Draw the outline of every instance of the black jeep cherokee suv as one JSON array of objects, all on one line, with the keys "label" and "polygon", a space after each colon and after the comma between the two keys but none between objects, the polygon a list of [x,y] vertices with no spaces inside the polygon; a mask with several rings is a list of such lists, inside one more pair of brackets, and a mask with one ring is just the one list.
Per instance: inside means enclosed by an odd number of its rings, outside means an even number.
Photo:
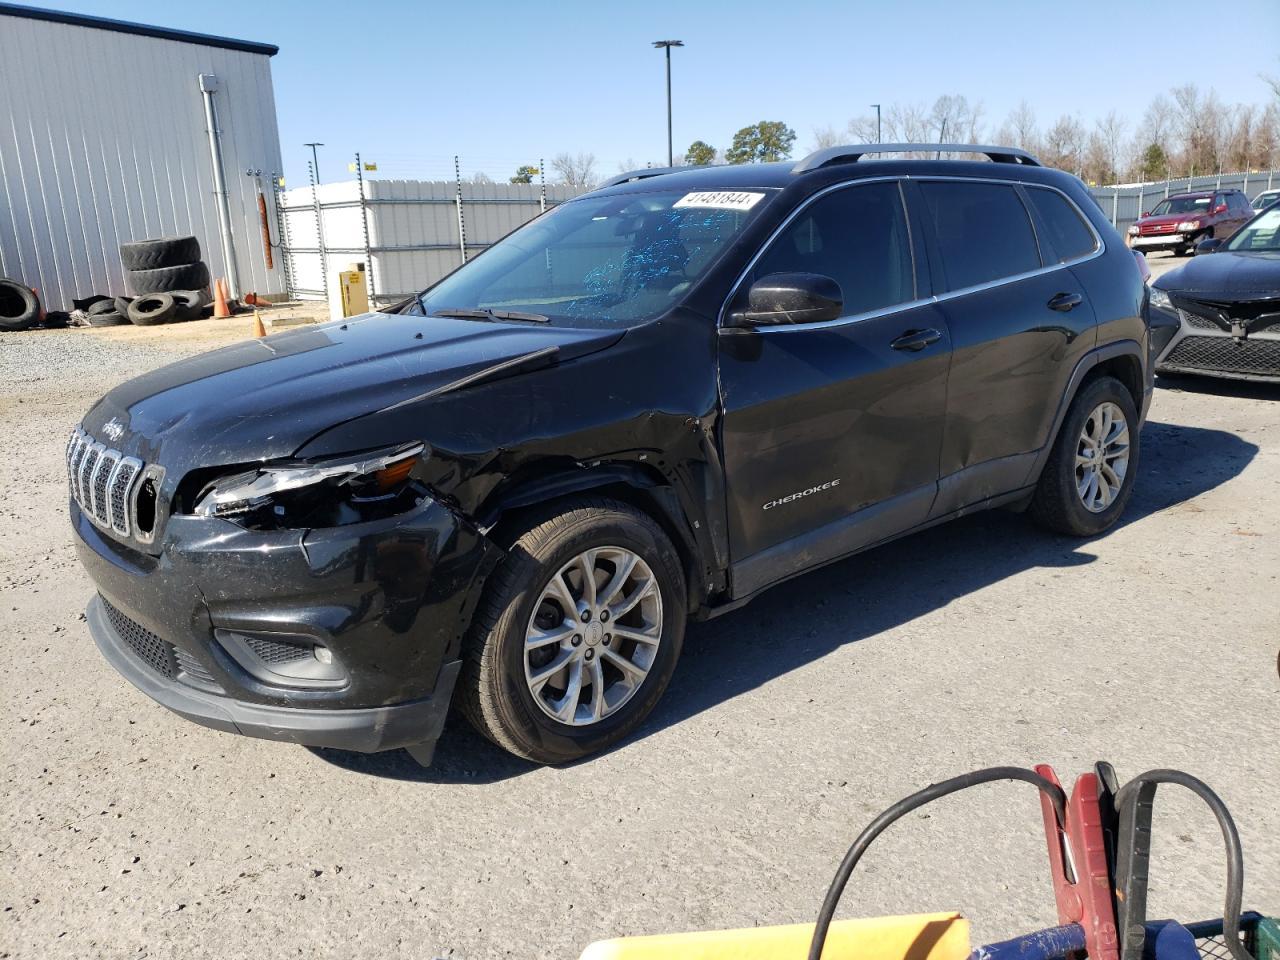
[{"label": "black jeep cherokee suv", "polygon": [[686,622],[732,609],[774,584],[857,551],[978,509],[1012,504],[1059,532],[1092,536],[1114,524],[1130,496],[1151,383],[1143,281],[1133,258],[1078,180],[1010,148],[962,147],[996,162],[859,158],[912,146],[829,148],[794,163],[638,171],[546,212],[420,295],[388,311],[241,343],[157,370],[112,390],[87,415],[66,449],[78,550],[100,594],[88,604],[89,629],[110,664],[163,706],[205,725],[258,737],[366,751],[404,747],[426,763],[452,701],[496,744],[534,761],[562,762],[600,749],[633,731],[662,695],[679,657]]}]

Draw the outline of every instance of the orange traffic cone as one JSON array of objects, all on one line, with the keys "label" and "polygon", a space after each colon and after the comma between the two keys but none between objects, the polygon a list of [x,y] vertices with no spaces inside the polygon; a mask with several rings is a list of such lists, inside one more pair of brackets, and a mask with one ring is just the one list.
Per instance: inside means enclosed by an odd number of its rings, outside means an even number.
[{"label": "orange traffic cone", "polygon": [[253,313],[254,319],[253,336],[256,338],[261,338],[267,335],[263,320],[259,312],[256,308]]},{"label": "orange traffic cone", "polygon": [[227,303],[227,299],[225,291],[224,282],[222,278],[217,278],[214,283],[214,318],[226,318],[231,316]]}]

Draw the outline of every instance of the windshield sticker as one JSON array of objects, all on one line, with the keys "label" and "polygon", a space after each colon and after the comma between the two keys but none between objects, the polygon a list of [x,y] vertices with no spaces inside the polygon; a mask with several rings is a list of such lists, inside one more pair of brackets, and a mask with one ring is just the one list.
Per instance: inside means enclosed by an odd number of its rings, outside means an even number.
[{"label": "windshield sticker", "polygon": [[755,192],[717,191],[713,192],[690,192],[673,204],[674,209],[692,207],[737,210],[749,210],[763,198],[764,194]]}]

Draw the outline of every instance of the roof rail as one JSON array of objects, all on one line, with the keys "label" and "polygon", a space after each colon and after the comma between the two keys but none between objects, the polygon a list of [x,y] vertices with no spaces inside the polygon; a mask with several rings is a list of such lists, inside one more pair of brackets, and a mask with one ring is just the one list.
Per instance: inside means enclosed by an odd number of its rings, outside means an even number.
[{"label": "roof rail", "polygon": [[616,176],[602,183],[595,189],[602,189],[629,182],[667,174],[674,173],[696,168],[695,164],[677,167],[663,167],[645,168],[629,171]]},{"label": "roof rail", "polygon": [[880,143],[829,147],[813,152],[794,165],[791,172],[797,174],[835,164],[856,162],[863,156],[869,154],[918,152],[974,153],[986,155],[993,162],[1040,166],[1039,161],[1028,152],[1014,147],[947,143]]}]

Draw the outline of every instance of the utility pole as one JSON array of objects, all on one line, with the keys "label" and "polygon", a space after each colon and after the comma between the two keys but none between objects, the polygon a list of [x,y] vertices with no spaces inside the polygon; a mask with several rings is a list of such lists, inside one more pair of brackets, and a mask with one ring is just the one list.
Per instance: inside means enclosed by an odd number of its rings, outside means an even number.
[{"label": "utility pole", "polygon": [[882,143],[881,112],[881,105],[879,104],[870,105],[875,109],[877,118],[877,136],[876,143]]},{"label": "utility pole", "polygon": [[668,142],[668,166],[674,166],[672,126],[671,60],[671,47],[683,47],[683,41],[677,40],[662,40],[653,42],[653,47],[664,49],[666,62],[666,79]]},{"label": "utility pole", "polygon": [[941,146],[945,141],[946,122],[947,118],[943,117],[941,124],[941,128],[939,136],[939,148],[934,159],[940,159],[941,150]]},{"label": "utility pole", "polygon": [[310,147],[313,155],[313,171],[316,183],[319,184],[320,180],[318,164],[318,157],[317,148],[326,144],[316,142],[306,143],[303,146]]}]

